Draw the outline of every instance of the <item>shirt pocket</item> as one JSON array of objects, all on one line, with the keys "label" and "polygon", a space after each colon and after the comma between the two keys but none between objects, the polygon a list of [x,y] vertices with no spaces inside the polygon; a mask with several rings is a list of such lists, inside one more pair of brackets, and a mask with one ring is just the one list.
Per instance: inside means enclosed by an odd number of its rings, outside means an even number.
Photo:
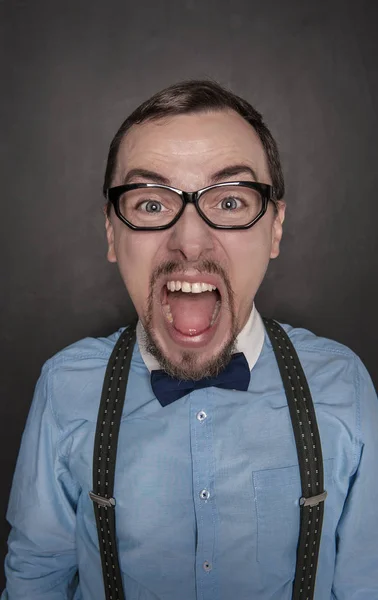
[{"label": "shirt pocket", "polygon": [[[263,470],[253,472],[254,497],[257,523],[256,561],[264,567],[264,571],[273,573],[294,576],[296,561],[296,553],[299,536],[300,514],[299,500],[302,495],[299,466],[295,465],[287,467]],[[333,478],[333,458],[324,460],[324,486],[329,494]]]}]

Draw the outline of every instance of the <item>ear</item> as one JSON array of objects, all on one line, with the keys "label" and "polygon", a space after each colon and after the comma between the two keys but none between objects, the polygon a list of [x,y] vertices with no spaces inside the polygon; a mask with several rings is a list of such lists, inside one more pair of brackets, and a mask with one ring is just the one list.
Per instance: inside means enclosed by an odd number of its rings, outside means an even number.
[{"label": "ear", "polygon": [[280,251],[280,244],[283,232],[283,224],[285,216],[286,204],[284,201],[281,200],[276,202],[276,207],[277,209],[272,227],[272,237],[270,258],[275,258],[279,255]]},{"label": "ear", "polygon": [[107,260],[112,263],[118,262],[115,251],[114,238],[114,229],[108,214],[107,213],[106,207],[104,208],[105,220],[105,224],[106,232],[108,247],[107,256]]}]

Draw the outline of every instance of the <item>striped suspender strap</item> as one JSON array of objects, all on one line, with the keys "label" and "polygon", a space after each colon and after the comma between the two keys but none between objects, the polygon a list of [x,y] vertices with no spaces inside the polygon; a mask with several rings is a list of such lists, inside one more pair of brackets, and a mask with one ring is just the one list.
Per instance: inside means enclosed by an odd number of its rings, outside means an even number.
[{"label": "striped suspender strap", "polygon": [[[269,337],[271,341],[285,389],[297,449],[302,489],[302,497],[300,501],[300,533],[297,551],[297,561],[292,600],[313,600],[317,565],[325,500],[327,494],[323,488],[323,466],[320,439],[312,400],[306,378],[294,347],[286,333],[278,323],[269,319],[263,319]],[[93,501],[99,541],[106,600],[125,600],[117,550],[115,519],[114,479],[118,436],[133,348],[136,336],[136,323],[122,333],[117,342],[110,357],[105,375],[96,429],[93,463],[93,491],[88,494]]]},{"label": "striped suspender strap", "polygon": [[302,496],[299,502],[300,506],[300,532],[297,550],[297,560],[293,591],[292,600],[312,600],[314,596],[316,574],[324,510],[324,503],[327,493],[324,489],[323,463],[320,438],[313,404],[307,381],[297,354],[292,343],[283,328],[275,320],[263,319],[268,335],[273,347],[286,394],[295,439],[298,457],[302,491]]},{"label": "striped suspender strap", "polygon": [[135,331],[135,323],[122,332],[114,348],[108,363],[104,380],[95,437],[93,464],[93,491],[88,494],[93,501],[97,527],[105,591],[106,600],[125,600],[117,550],[115,514],[114,481],[118,436],[133,348],[136,336]]}]

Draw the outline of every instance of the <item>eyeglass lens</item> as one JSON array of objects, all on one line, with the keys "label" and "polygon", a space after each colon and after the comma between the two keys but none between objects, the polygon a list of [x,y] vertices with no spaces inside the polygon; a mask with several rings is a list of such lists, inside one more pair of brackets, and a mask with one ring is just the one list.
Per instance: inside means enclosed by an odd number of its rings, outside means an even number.
[{"label": "eyeglass lens", "polygon": [[[262,200],[258,191],[244,186],[228,186],[212,188],[203,193],[198,202],[200,210],[214,225],[227,226],[240,226],[247,225],[255,219],[262,209]],[[182,208],[183,201],[178,193],[162,188],[150,187],[126,191],[119,197],[119,209],[123,217],[133,225],[137,227],[157,227],[167,225],[175,218]]]}]

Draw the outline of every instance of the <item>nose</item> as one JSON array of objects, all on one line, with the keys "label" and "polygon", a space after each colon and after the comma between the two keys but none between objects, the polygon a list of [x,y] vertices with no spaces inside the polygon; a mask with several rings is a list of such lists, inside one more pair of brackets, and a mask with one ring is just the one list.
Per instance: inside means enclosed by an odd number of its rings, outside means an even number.
[{"label": "nose", "polygon": [[213,233],[211,227],[202,219],[193,205],[187,205],[178,221],[172,228],[170,237],[168,243],[168,249],[172,251],[178,252],[188,261],[196,261],[200,259],[206,258],[207,254],[213,249],[214,245]]}]

